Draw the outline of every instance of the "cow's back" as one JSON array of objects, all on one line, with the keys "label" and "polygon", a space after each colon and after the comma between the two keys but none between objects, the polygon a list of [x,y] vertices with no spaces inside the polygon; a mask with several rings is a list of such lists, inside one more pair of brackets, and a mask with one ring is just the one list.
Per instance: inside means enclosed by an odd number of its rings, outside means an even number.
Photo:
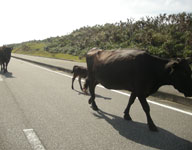
[{"label": "cow's back", "polygon": [[148,89],[151,87],[145,87],[148,86],[153,86],[154,81],[157,80],[156,77],[159,71],[156,68],[160,69],[159,65],[160,63],[158,59],[150,55],[144,51],[138,50],[119,50],[109,51],[95,50],[94,52],[92,51],[91,53],[87,53],[87,60],[88,70],[89,74],[105,87],[111,89],[125,89],[130,91],[134,91],[137,90],[138,92],[144,89]]}]

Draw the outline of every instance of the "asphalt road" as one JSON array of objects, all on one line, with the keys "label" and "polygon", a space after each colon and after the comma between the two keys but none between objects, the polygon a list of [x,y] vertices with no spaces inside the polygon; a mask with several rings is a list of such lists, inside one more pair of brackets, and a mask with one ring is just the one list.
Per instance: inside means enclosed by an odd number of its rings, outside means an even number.
[{"label": "asphalt road", "polygon": [[[70,74],[74,65],[85,66],[86,68],[86,63],[83,63],[72,61],[58,59],[50,58],[35,56],[18,54],[14,53],[12,53],[12,57],[30,62],[40,65],[48,67],[52,69],[54,69],[61,70],[65,72],[70,72]],[[187,105],[192,107],[192,98],[188,97],[189,98],[185,98],[182,93],[180,93],[172,86],[170,86],[166,85],[168,86],[163,86],[152,96],[160,98],[159,97],[165,100],[165,99],[171,101],[182,104]]]},{"label": "asphalt road", "polygon": [[151,149],[184,150],[192,150],[192,113],[182,112],[175,111],[178,109],[181,110],[183,106],[178,108],[172,109],[163,107],[156,104],[150,103],[151,115],[160,132],[150,132],[146,124],[146,117],[139,102],[136,100],[131,109],[132,122],[123,120],[123,112],[127,104],[129,98],[126,94],[122,94],[99,87],[96,88],[96,102],[101,111],[96,112],[91,109],[88,103],[89,96],[82,94],[77,81],[74,86],[76,90],[71,90],[71,80],[70,76],[63,73],[54,71],[16,59],[12,59],[8,67],[9,73],[4,74],[0,74],[0,150],[44,150],[76,150],[117,150],[138,149],[147,150]]}]

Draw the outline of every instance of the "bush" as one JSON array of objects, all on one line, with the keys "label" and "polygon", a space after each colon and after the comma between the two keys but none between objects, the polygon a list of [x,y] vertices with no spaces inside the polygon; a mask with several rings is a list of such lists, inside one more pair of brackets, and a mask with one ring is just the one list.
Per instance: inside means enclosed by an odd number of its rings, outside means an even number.
[{"label": "bush", "polygon": [[26,42],[19,44],[14,45],[17,50],[26,51],[44,51],[52,53],[62,53],[69,54],[77,56],[83,56],[85,52],[94,47],[98,47],[105,50],[106,49],[131,48],[137,48],[149,51],[151,53],[163,57],[191,57],[192,43],[192,13],[182,13],[169,15],[165,14],[154,17],[149,17],[143,18],[137,21],[131,20],[133,19],[128,19],[126,23],[121,21],[113,24],[97,25],[90,27],[89,26],[78,29],[67,35],[53,38],[53,37],[46,39],[42,41],[32,41]]}]

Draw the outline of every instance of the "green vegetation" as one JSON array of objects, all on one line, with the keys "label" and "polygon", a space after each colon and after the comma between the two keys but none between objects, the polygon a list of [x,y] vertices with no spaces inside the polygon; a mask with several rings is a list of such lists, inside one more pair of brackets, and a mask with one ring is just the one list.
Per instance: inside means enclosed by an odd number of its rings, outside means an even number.
[{"label": "green vegetation", "polygon": [[41,41],[29,41],[31,42],[20,43],[22,44],[11,45],[14,46],[13,53],[17,53],[30,55],[46,57],[53,58],[63,59],[76,61],[81,62],[85,62],[85,58],[81,58],[80,60],[79,56],[69,55],[71,54],[58,53],[54,53],[46,51],[45,52],[46,43],[45,43]]},{"label": "green vegetation", "polygon": [[125,22],[120,22],[112,24],[98,25],[91,27],[83,27],[74,31],[70,34],[64,36],[58,37],[54,37],[50,38],[40,41],[31,41],[18,44],[13,44],[15,53],[19,53],[37,55],[49,57],[54,57],[58,58],[69,59],[79,61],[84,61],[83,56],[85,56],[86,52],[92,48],[97,47],[106,50],[124,48],[136,48],[148,51],[150,53],[161,57],[170,58],[182,57],[183,58],[188,57],[192,57],[192,13],[187,13],[183,12],[183,13],[169,15],[165,14],[154,17],[148,17],[135,21],[133,19],[129,19]]}]

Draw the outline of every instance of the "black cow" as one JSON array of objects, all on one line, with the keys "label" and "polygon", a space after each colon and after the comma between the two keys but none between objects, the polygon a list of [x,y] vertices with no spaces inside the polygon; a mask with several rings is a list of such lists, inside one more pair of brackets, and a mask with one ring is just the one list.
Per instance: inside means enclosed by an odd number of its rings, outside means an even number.
[{"label": "black cow", "polygon": [[81,90],[86,93],[86,89],[84,88],[82,88],[81,82],[81,78],[86,78],[87,76],[87,68],[86,68],[82,66],[77,66],[76,64],[73,68],[72,73],[73,73],[72,84],[72,89],[74,89],[73,84],[76,77],[80,77],[78,79]]},{"label": "black cow", "polygon": [[157,128],[153,122],[150,113],[150,109],[146,99],[148,96],[154,93],[163,85],[173,85],[179,92],[184,93],[185,96],[192,96],[192,80],[191,76],[192,72],[188,63],[185,59],[181,59],[173,60],[164,59],[151,55],[144,51],[138,50],[120,50],[106,51],[97,49],[93,49],[88,52],[86,58],[87,65],[88,71],[88,75],[87,86],[89,86],[91,97],[89,100],[89,104],[92,104],[92,108],[95,110],[99,110],[95,102],[95,88],[98,83],[102,84],[105,88],[111,89],[126,90],[131,91],[131,95],[129,99],[129,102],[124,112],[124,119],[131,120],[129,113],[131,105],[133,104],[137,96],[144,111],[145,111],[149,128],[152,131],[157,131]]},{"label": "black cow", "polygon": [[0,59],[1,71],[4,71],[4,73],[7,72],[7,67],[11,57],[12,48],[11,47],[3,46],[4,47],[0,47]]}]

